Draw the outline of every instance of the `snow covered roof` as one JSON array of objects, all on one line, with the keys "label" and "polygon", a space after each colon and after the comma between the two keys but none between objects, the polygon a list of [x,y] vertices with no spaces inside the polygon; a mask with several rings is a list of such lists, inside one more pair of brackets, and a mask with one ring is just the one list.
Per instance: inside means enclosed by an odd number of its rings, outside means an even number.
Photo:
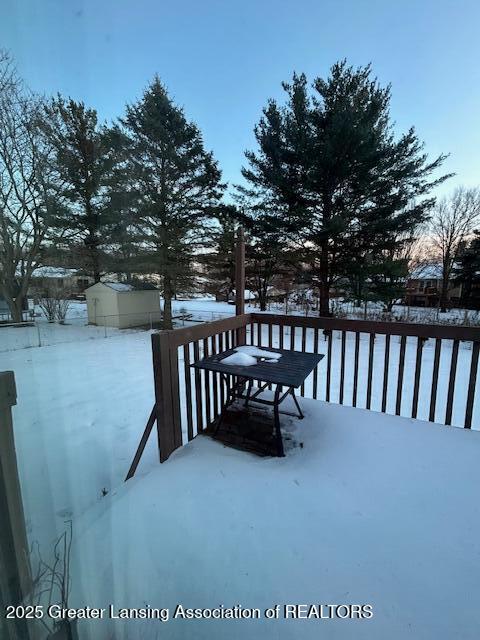
[{"label": "snow covered roof", "polygon": [[39,267],[33,271],[33,277],[61,278],[69,277],[75,275],[78,271],[75,269],[68,268],[49,266],[43,266]]},{"label": "snow covered roof", "polygon": [[410,277],[412,279],[441,279],[443,272],[443,268],[441,264],[432,264],[419,267],[413,271]]},{"label": "snow covered roof", "polygon": [[101,282],[106,286],[118,292],[140,291],[145,290],[156,290],[155,286],[149,283],[137,283],[133,284],[129,283],[107,282]]},{"label": "snow covered roof", "polygon": [[105,282],[102,283],[107,286],[109,286],[108,287],[120,292],[131,291],[135,289],[132,285],[123,283]]}]

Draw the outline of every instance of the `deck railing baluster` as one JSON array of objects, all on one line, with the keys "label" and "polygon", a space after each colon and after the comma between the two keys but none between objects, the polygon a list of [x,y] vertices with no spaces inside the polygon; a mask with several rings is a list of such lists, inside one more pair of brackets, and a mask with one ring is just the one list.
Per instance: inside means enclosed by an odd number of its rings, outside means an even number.
[{"label": "deck railing baluster", "polygon": [[423,338],[417,337],[417,343],[416,358],[414,380],[414,386],[412,404],[412,418],[417,418],[419,393],[421,370],[422,362],[423,342]]},{"label": "deck railing baluster", "polygon": [[331,375],[332,348],[332,336],[333,332],[329,329],[327,336],[328,341],[327,354],[327,363],[326,386],[326,401],[329,402],[330,400]]},{"label": "deck railing baluster", "polygon": [[472,348],[472,354],[470,370],[469,381],[467,396],[465,419],[465,428],[471,428],[475,391],[479,357],[480,346],[480,342],[474,342]]},{"label": "deck railing baluster", "polygon": [[294,325],[290,325],[290,348],[291,350],[295,350],[295,327]]},{"label": "deck railing baluster", "polygon": [[[306,332],[307,330],[305,326],[302,327],[301,348],[302,352],[306,352]],[[305,397],[305,381],[301,386],[300,391],[301,397]]]},{"label": "deck railing baluster", "polygon": [[436,338],[435,343],[435,350],[433,367],[432,374],[432,381],[430,403],[429,420],[433,422],[435,421],[436,403],[438,382],[440,359],[441,355],[442,339],[440,338]]},{"label": "deck railing baluster", "polygon": [[449,378],[449,382],[447,396],[447,401],[445,421],[445,425],[451,425],[452,417],[456,375],[458,355],[459,344],[459,340],[455,339],[453,342],[450,371]]},{"label": "deck railing baluster", "polygon": [[[210,372],[204,370],[204,387],[205,401],[205,405],[206,427],[210,423],[212,419],[211,414],[211,408],[210,385]],[[209,353],[208,344],[208,338],[203,339],[203,358],[208,357]]]},{"label": "deck railing baluster", "polygon": [[193,439],[192,401],[191,375],[190,362],[190,343],[188,343],[183,345],[184,363],[185,389],[187,421],[187,435],[189,441]]},{"label": "deck railing baluster", "polygon": [[340,376],[339,399],[339,404],[343,404],[344,394],[345,365],[346,338],[346,332],[342,330],[341,339],[341,353],[340,372]]},{"label": "deck railing baluster", "polygon": [[354,365],[353,390],[352,399],[352,403],[353,407],[356,407],[357,403],[358,379],[359,357],[360,338],[360,334],[357,330],[355,333],[355,342]]},{"label": "deck railing baluster", "polygon": [[367,383],[366,404],[366,408],[369,409],[371,408],[372,382],[373,374],[374,352],[375,338],[375,334],[370,332],[369,343],[369,351],[368,366]]},{"label": "deck railing baluster", "polygon": [[[313,377],[313,399],[317,399],[318,387],[318,366],[314,368]],[[313,352],[318,354],[319,336],[319,329],[314,327],[314,331]]]},{"label": "deck railing baluster", "polygon": [[[213,406],[214,420],[219,416],[218,397],[218,373],[214,372],[213,375],[212,396],[213,398]],[[211,336],[211,354],[214,355],[218,352],[216,344],[216,336]]]},{"label": "deck railing baluster", "polygon": [[396,415],[400,415],[401,409],[402,395],[403,387],[404,365],[405,361],[406,339],[406,335],[401,335],[400,345],[399,362],[398,371],[397,388],[396,403],[396,407],[395,411]]},{"label": "deck railing baluster", "polygon": [[385,341],[384,366],[383,378],[382,401],[382,406],[381,411],[385,413],[387,405],[388,380],[389,376],[389,369],[390,347],[390,336],[388,333],[385,337]]},{"label": "deck railing baluster", "polygon": [[[201,378],[199,370],[195,369],[194,376],[195,388],[196,410],[196,426],[197,434],[203,430],[203,408],[201,385]],[[194,341],[193,346],[194,357],[194,361],[196,361],[200,358],[200,354],[199,345],[198,341]]]}]

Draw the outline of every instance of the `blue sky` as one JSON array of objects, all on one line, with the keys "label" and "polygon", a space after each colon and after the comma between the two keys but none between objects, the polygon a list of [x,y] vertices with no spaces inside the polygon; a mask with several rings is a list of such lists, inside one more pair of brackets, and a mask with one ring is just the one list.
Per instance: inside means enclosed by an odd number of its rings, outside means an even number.
[{"label": "blue sky", "polygon": [[244,149],[254,147],[253,129],[268,98],[282,96],[280,81],[289,79],[293,71],[305,72],[310,79],[325,74],[335,61],[345,57],[356,66],[370,62],[381,83],[392,83],[392,115],[399,132],[414,124],[431,157],[441,152],[451,153],[444,169],[458,174],[440,189],[439,194],[447,193],[459,184],[480,185],[480,40],[479,36],[480,4],[479,0],[295,0],[176,0],[2,0],[0,11],[0,47],[11,50],[21,74],[34,91],[49,94],[58,92],[79,99],[96,108],[102,118],[112,119],[122,114],[125,103],[135,101],[156,71],[168,87],[172,96],[202,129],[207,147],[213,150],[228,182],[239,182]]}]

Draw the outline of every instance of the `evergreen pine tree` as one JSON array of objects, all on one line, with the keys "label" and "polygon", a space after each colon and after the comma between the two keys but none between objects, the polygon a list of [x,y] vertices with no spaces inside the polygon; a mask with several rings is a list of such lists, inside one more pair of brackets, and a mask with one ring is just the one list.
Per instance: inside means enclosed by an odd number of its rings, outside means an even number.
[{"label": "evergreen pine tree", "polygon": [[346,253],[357,251],[359,232],[384,237],[379,228],[383,224],[386,235],[405,225],[413,227],[427,217],[434,200],[426,195],[447,177],[431,178],[431,174],[441,166],[445,156],[429,161],[413,128],[396,140],[392,131],[389,113],[390,87],[382,88],[371,76],[370,66],[354,69],[344,61],[334,64],[328,79],[317,78],[313,84],[314,95],[309,94],[306,76],[295,74],[291,83],[283,85],[288,100],[282,107],[271,99],[255,129],[258,151],[245,153],[249,165],[241,171],[249,186],[243,191],[276,212],[277,226],[281,225],[290,242],[304,251],[306,261],[314,265],[319,286],[320,302],[320,315],[328,315],[330,287],[340,273],[338,267]]},{"label": "evergreen pine tree", "polygon": [[201,261],[207,268],[206,284],[205,288],[206,292],[215,296],[217,300],[223,301],[227,301],[235,288],[235,254],[236,232],[237,225],[235,208],[230,206],[225,208],[219,213],[217,229],[214,231],[212,239],[212,250],[199,257]]},{"label": "evergreen pine tree", "polygon": [[462,305],[466,308],[480,308],[480,231],[476,230],[471,238],[460,251],[457,261],[453,268],[453,278],[454,282],[462,286],[461,301]]},{"label": "evergreen pine tree", "polygon": [[109,209],[106,189],[118,160],[118,130],[110,130],[105,126],[99,126],[96,110],[85,107],[83,102],[65,99],[60,95],[46,106],[42,120],[42,128],[55,152],[54,164],[57,174],[58,196],[65,205],[65,214],[58,222],[60,228],[68,230],[63,239],[63,247],[74,253],[74,263],[93,277],[95,282],[99,281],[106,268],[106,259],[105,251],[109,238],[109,229],[112,223],[113,212]]},{"label": "evergreen pine tree", "polygon": [[287,257],[287,243],[281,228],[275,224],[275,216],[265,210],[254,207],[247,208],[243,206],[243,223],[247,232],[246,251],[246,277],[248,288],[255,292],[259,304],[260,310],[264,311],[267,307],[268,290],[272,284],[274,277],[282,274]]},{"label": "evergreen pine tree", "polygon": [[136,191],[135,219],[134,224],[138,230],[137,245],[142,255],[144,266],[161,277],[163,289],[164,303],[163,327],[172,328],[171,302],[180,281],[185,286],[193,277],[192,260],[195,253],[204,245],[212,226],[212,216],[216,215],[223,188],[220,171],[212,154],[205,150],[201,134],[197,126],[187,120],[182,109],[174,104],[157,76],[137,103],[128,106],[122,123],[129,142],[129,168],[132,192]]}]

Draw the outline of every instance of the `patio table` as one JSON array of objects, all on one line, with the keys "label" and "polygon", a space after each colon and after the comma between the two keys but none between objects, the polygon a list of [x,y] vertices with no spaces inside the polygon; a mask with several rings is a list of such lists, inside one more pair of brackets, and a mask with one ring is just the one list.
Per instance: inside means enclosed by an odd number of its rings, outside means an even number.
[{"label": "patio table", "polygon": [[[304,417],[295,394],[295,389],[299,388],[325,355],[291,350],[275,349],[261,346],[260,350],[282,355],[279,359],[270,361],[265,357],[255,356],[257,363],[249,366],[234,364],[224,363],[225,358],[235,353],[235,348],[202,359],[189,365],[194,368],[219,373],[226,384],[228,392],[228,398],[218,419],[214,433],[215,437],[229,407],[238,399],[244,399],[246,409],[251,402],[263,405],[273,406],[275,436],[277,455],[282,458],[284,454],[283,442],[281,434],[279,414],[295,415],[279,410],[279,406],[290,394],[297,408],[299,419]],[[267,387],[275,386],[274,396],[273,400],[258,397]],[[261,384],[258,389],[252,394],[254,380]],[[234,384],[230,385],[229,380],[230,376],[235,380]],[[248,383],[246,393],[244,386]]]}]

